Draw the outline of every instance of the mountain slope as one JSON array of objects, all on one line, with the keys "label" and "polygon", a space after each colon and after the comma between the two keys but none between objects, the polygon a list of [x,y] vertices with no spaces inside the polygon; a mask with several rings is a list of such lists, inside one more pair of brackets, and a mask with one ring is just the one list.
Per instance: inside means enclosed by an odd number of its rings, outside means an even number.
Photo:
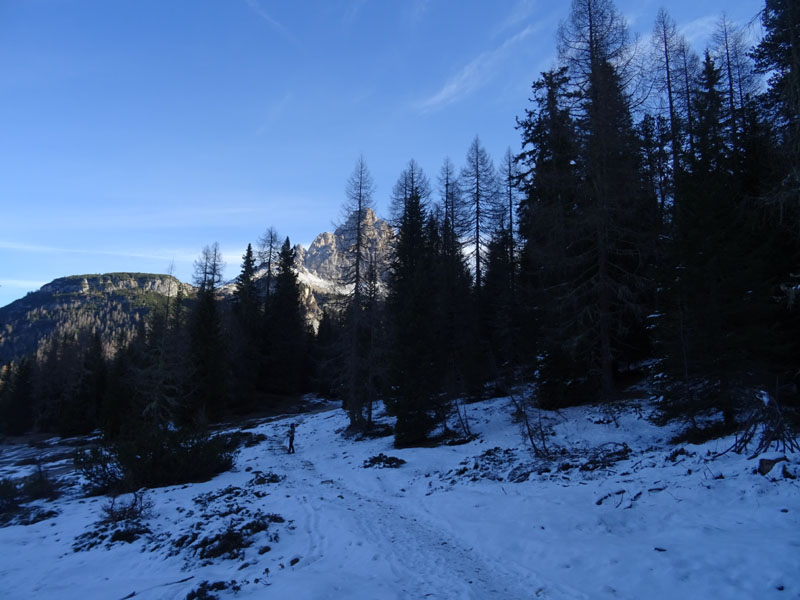
[{"label": "mountain slope", "polygon": [[126,343],[142,318],[154,307],[163,305],[168,296],[174,297],[181,288],[185,294],[191,294],[193,288],[168,275],[133,273],[111,273],[100,275],[82,275],[60,278],[0,309],[0,366],[33,353],[54,336],[70,336],[80,329],[88,329],[99,334],[107,347],[111,348]]}]

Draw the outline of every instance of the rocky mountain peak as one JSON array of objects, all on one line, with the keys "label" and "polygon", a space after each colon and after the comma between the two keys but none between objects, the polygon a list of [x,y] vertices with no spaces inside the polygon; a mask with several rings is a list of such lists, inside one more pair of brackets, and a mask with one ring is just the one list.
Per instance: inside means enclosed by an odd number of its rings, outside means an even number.
[{"label": "rocky mountain peak", "polygon": [[[348,253],[355,240],[355,212],[344,223],[337,227],[333,233],[325,232],[318,235],[307,250],[302,249],[298,253],[298,267],[312,275],[331,282],[342,281],[349,263]],[[387,263],[395,240],[393,229],[383,220],[378,218],[373,210],[367,209],[362,220],[362,233],[366,241],[368,253],[380,263]]]}]

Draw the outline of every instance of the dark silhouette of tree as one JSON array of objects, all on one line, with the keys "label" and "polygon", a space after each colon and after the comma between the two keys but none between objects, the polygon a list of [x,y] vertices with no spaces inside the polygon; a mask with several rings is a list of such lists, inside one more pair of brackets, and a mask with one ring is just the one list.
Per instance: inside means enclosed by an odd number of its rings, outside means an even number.
[{"label": "dark silhouette of tree", "polygon": [[248,244],[246,251],[243,257],[240,274],[237,276],[234,294],[235,310],[240,319],[251,327],[255,325],[256,317],[258,313],[258,296],[257,283],[255,278],[256,268],[254,255],[252,245]]},{"label": "dark silhouette of tree", "polygon": [[270,379],[269,386],[273,391],[281,393],[296,393],[306,388],[306,355],[309,335],[300,298],[300,288],[295,270],[295,253],[287,236],[280,250],[274,292],[271,296],[267,308],[268,337],[267,370]]},{"label": "dark silhouette of tree", "polygon": [[[638,140],[634,132],[621,67],[627,64],[627,30],[621,17],[608,0],[573,0],[570,16],[559,31],[559,56],[566,69],[545,78],[543,119],[523,121],[523,133],[534,137],[522,141],[532,149],[522,156],[523,160],[535,159],[537,152],[542,152],[542,173],[546,179],[549,155],[563,156],[571,146],[575,151],[568,164],[557,163],[559,175],[573,171],[568,184],[555,184],[548,192],[543,208],[550,206],[554,217],[551,234],[528,229],[528,261],[536,256],[529,251],[537,246],[553,249],[555,262],[543,268],[549,305],[558,307],[548,315],[548,352],[544,355],[567,370],[561,375],[585,384],[585,390],[600,389],[602,398],[613,397],[616,368],[643,350],[644,317],[647,309],[649,282],[645,274],[653,252],[657,218],[657,208],[649,204],[642,181]],[[560,89],[566,89],[577,102],[575,118],[576,146],[559,141],[558,146],[546,144],[555,132],[571,123],[558,101]],[[524,218],[529,219],[535,214],[537,193],[544,189],[529,181]],[[527,173],[535,176],[540,165],[533,163]],[[533,242],[538,236],[547,243]],[[561,236],[560,244],[549,245]]]},{"label": "dark silhouette of tree", "polygon": [[364,317],[365,309],[366,288],[368,284],[367,272],[369,263],[377,258],[371,255],[365,229],[365,222],[368,211],[372,209],[374,185],[364,158],[360,157],[347,183],[346,190],[346,198],[343,208],[345,218],[344,227],[345,237],[348,241],[348,263],[342,283],[352,289],[346,302],[344,323],[346,330],[343,340],[344,363],[342,383],[340,387],[343,394],[344,405],[348,412],[351,427],[362,428],[365,424],[366,391],[369,387],[365,377],[367,359],[363,340],[371,336]]},{"label": "dark silhouette of tree", "polygon": [[476,290],[480,290],[483,283],[482,278],[488,240],[491,233],[492,217],[496,217],[499,190],[496,172],[492,161],[476,135],[467,153],[465,164],[460,173],[459,182],[468,222],[466,242],[472,256]]},{"label": "dark silhouette of tree", "polygon": [[29,431],[33,426],[34,422],[33,418],[34,384],[34,359],[27,357],[11,367],[5,376],[3,384],[0,388],[0,413],[2,420],[0,424],[0,430],[7,435],[21,435]]},{"label": "dark silhouette of tree", "polygon": [[201,256],[195,263],[194,281],[198,288],[197,299],[190,318],[190,351],[192,356],[194,389],[190,401],[185,407],[182,416],[185,421],[202,423],[220,418],[227,403],[227,364],[221,317],[216,296],[217,290],[222,281],[224,265],[218,243],[203,248]]},{"label": "dark silhouette of tree", "polygon": [[280,236],[275,228],[270,226],[259,239],[259,247],[258,254],[259,266],[265,270],[263,295],[266,301],[272,291],[275,269],[281,244]]},{"label": "dark silhouette of tree", "polygon": [[387,399],[387,407],[397,418],[395,430],[395,443],[399,446],[412,445],[423,441],[435,426],[442,369],[442,356],[436,351],[439,346],[435,296],[432,292],[435,258],[427,226],[427,218],[422,196],[425,179],[415,170],[417,176],[411,179],[413,160],[399,178],[398,184],[402,189],[402,207],[397,234],[397,246],[390,279],[389,291],[386,306],[390,340],[388,356],[390,393]]},{"label": "dark silhouette of tree", "polygon": [[779,183],[769,192],[768,200],[777,207],[779,224],[789,224],[800,235],[800,167],[800,7],[795,0],[766,0],[761,16],[765,35],[752,52],[757,73],[769,75],[768,88],[762,99],[770,119],[774,124],[780,146]]}]

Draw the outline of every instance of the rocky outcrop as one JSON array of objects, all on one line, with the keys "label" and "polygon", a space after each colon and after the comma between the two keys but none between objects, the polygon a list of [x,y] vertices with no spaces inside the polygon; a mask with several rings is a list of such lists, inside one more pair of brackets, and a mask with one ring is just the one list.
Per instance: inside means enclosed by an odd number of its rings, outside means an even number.
[{"label": "rocky outcrop", "polygon": [[112,293],[122,291],[134,291],[151,292],[165,296],[175,296],[180,288],[187,295],[192,293],[193,289],[191,285],[183,283],[174,277],[168,275],[135,273],[112,273],[104,274],[70,276],[56,279],[40,288],[41,293],[63,295],[67,294]]},{"label": "rocky outcrop", "polygon": [[[306,308],[309,321],[316,327],[324,310],[347,291],[346,284],[351,266],[351,257],[350,252],[355,240],[355,217],[353,216],[332,232],[319,233],[307,250],[301,246],[296,247],[296,263],[299,280],[303,289],[303,301]],[[383,220],[378,218],[372,209],[367,209],[362,224],[362,233],[364,237],[368,256],[375,260],[382,277],[386,276],[395,241],[394,230]]]},{"label": "rocky outcrop", "polygon": [[181,289],[187,297],[194,293],[194,288],[169,275],[134,273],[111,273],[105,274],[70,276],[57,279],[0,309],[0,366],[25,356],[37,353],[53,337],[75,336],[79,331],[99,335],[106,349],[110,352],[132,338],[140,322],[155,307],[164,305],[167,297],[175,297]]},{"label": "rocky outcrop", "polygon": [[[341,282],[346,276],[350,263],[349,251],[355,241],[355,217],[354,215],[332,233],[325,232],[318,235],[308,249],[298,253],[298,266],[312,275],[331,282]],[[367,209],[362,224],[362,231],[365,241],[368,255],[374,258],[379,265],[387,265],[394,243],[394,231],[384,220],[378,218],[372,209]]]}]

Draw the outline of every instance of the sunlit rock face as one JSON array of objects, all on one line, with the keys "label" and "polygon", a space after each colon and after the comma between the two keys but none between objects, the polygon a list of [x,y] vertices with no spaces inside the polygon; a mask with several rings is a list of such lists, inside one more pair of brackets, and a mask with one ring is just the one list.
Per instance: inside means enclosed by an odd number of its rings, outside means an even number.
[{"label": "sunlit rock face", "polygon": [[[325,280],[337,283],[346,280],[351,263],[349,252],[355,241],[356,230],[354,215],[332,233],[325,232],[318,235],[307,250],[300,247],[297,256],[298,267],[304,269],[310,274]],[[362,234],[366,242],[367,254],[375,259],[378,265],[387,265],[394,241],[394,231],[384,220],[378,218],[371,209],[367,209],[362,224]]]},{"label": "sunlit rock face", "polygon": [[[296,247],[296,265],[302,289],[302,297],[310,324],[316,328],[325,310],[336,305],[338,300],[348,292],[347,282],[352,275],[352,260],[350,252],[355,240],[355,219],[351,217],[333,232],[325,232],[318,235],[307,250],[301,246]],[[387,275],[395,240],[394,231],[386,221],[379,219],[371,209],[367,209],[362,224],[362,234],[364,238],[368,257],[375,262],[380,277],[384,282]]]},{"label": "sunlit rock face", "polygon": [[86,275],[65,277],[56,279],[40,288],[41,292],[49,294],[85,294],[93,292],[102,293],[108,293],[126,290],[137,290],[145,292],[152,292],[166,296],[175,296],[180,288],[184,294],[191,294],[193,290],[192,286],[181,282],[172,276],[155,274],[131,273],[111,273],[107,274]]}]

